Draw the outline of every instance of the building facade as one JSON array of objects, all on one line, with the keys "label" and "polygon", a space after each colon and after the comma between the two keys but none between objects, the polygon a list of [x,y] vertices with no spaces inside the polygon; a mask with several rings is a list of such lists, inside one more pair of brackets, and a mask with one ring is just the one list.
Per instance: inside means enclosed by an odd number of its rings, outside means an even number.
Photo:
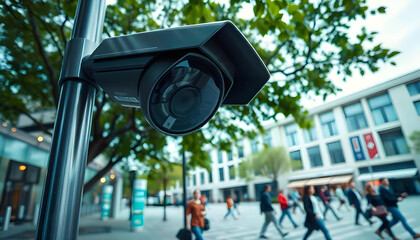
[{"label": "building facade", "polygon": [[[187,185],[189,190],[199,189],[212,201],[223,201],[228,195],[234,195],[241,201],[259,199],[259,193],[265,184],[269,184],[272,180],[257,175],[253,181],[248,183],[239,178],[235,169],[248,155],[263,149],[264,144],[271,146],[283,146],[287,148],[293,161],[297,161],[302,167],[282,176],[278,180],[281,188],[299,188],[309,184],[314,185],[343,184],[353,180],[361,187],[365,182],[383,177],[389,178],[392,186],[399,192],[420,193],[419,171],[420,167],[420,154],[413,151],[411,147],[410,136],[414,131],[420,131],[420,69],[401,77],[380,84],[309,110],[308,117],[312,119],[313,127],[309,130],[299,128],[292,118],[285,119],[265,127],[267,134],[259,136],[255,140],[243,139],[232,146],[232,152],[225,152],[214,149],[210,152],[213,160],[211,173],[201,169],[190,170]],[[181,193],[181,188],[174,188],[173,193],[177,194]]]}]

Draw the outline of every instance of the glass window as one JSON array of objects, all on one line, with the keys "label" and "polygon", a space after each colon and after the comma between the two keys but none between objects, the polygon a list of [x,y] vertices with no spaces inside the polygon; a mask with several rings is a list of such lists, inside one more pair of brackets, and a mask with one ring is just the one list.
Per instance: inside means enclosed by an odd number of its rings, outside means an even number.
[{"label": "glass window", "polygon": [[347,123],[349,131],[354,131],[360,129],[366,128],[368,127],[361,103],[357,103],[350,105],[343,108]]},{"label": "glass window", "polygon": [[316,141],[317,139],[317,137],[316,128],[314,127],[310,128],[309,130],[305,129],[304,131],[305,141],[308,142]]},{"label": "glass window", "polygon": [[420,94],[420,81],[418,81],[407,85],[408,93],[409,91],[410,96],[414,96],[415,95]]},{"label": "glass window", "polygon": [[243,158],[244,157],[243,144],[243,140],[239,140],[237,143],[238,152],[238,156],[239,158]]},{"label": "glass window", "polygon": [[321,115],[320,114],[320,119],[322,127],[322,131],[324,135],[324,137],[328,137],[338,135],[338,131],[335,120],[333,111],[325,113]]},{"label": "glass window", "polygon": [[341,163],[345,162],[345,160],[341,145],[340,141],[335,142],[329,143],[328,142],[327,146],[330,156],[332,165],[333,164]]},{"label": "glass window", "polygon": [[200,184],[203,185],[204,185],[205,180],[204,173],[205,172],[201,172],[200,175]]},{"label": "glass window", "polygon": [[416,101],[415,103],[414,101],[414,105],[418,115],[420,116],[420,101]]},{"label": "glass window", "polygon": [[251,141],[251,149],[253,153],[259,152],[258,151],[258,139],[256,138],[252,140]]},{"label": "glass window", "polygon": [[235,171],[234,166],[229,166],[229,178],[230,180],[234,180],[235,178]]},{"label": "glass window", "polygon": [[228,153],[227,151],[228,159],[228,161],[232,161],[233,160],[233,156],[232,151],[231,149]]},{"label": "glass window", "polygon": [[395,130],[383,133],[379,133],[380,136],[382,141],[386,156],[390,156],[409,153],[410,151],[405,139],[405,138],[400,128]]},{"label": "glass window", "polygon": [[368,101],[375,123],[375,125],[380,125],[389,122],[398,120],[398,118],[396,114],[388,94],[382,94],[384,95],[377,96],[370,99]]},{"label": "glass window", "polygon": [[31,146],[29,148],[28,163],[32,164],[39,167],[43,167],[47,166],[48,158],[49,155],[48,152]]},{"label": "glass window", "polygon": [[191,182],[191,178],[189,176],[187,179],[187,186],[190,186]]},{"label": "glass window", "polygon": [[272,137],[271,130],[266,130],[266,132],[263,136],[263,143],[269,147],[273,146],[272,145]]},{"label": "glass window", "polygon": [[212,175],[212,169],[210,169],[210,171],[208,173],[208,182],[211,183],[213,182]]},{"label": "glass window", "polygon": [[196,186],[197,184],[196,178],[196,174],[194,174],[193,177],[193,186]]},{"label": "glass window", "polygon": [[297,131],[297,125],[295,124],[290,124],[285,127],[286,137],[289,148],[290,147],[294,146],[299,144],[298,140]]},{"label": "glass window", "polygon": [[296,151],[290,152],[290,156],[292,160],[292,166],[293,170],[296,170],[303,169],[302,164],[301,155],[300,150],[298,150]]},{"label": "glass window", "polygon": [[223,163],[223,152],[222,151],[218,151],[218,163]]},{"label": "glass window", "polygon": [[320,150],[319,146],[315,146],[317,147],[312,147],[307,149],[310,161],[311,167],[315,167],[322,166],[322,160],[320,152]]},{"label": "glass window", "polygon": [[224,180],[224,168],[222,167],[223,168],[219,168],[219,178],[220,182],[223,182]]}]

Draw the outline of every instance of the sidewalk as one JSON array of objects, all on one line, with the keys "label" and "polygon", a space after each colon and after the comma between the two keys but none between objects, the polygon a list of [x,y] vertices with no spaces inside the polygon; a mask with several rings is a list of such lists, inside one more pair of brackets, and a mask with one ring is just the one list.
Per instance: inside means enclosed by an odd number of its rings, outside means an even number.
[{"label": "sidewalk", "polygon": [[[79,240],[136,240],[140,239],[145,240],[175,240],[175,236],[177,232],[183,225],[182,207],[167,207],[167,214],[168,221],[163,222],[163,207],[147,207],[145,210],[145,225],[141,231],[137,232],[130,232],[130,223],[128,219],[129,212],[128,209],[121,211],[121,219],[116,220],[112,219],[105,221],[101,221],[99,213],[81,218]],[[209,204],[206,208],[208,213],[207,217],[211,222],[211,230],[204,232],[204,238],[208,240],[256,240],[264,220],[264,217],[259,214],[259,202],[242,203],[238,206],[241,213],[237,221],[230,217],[226,220],[222,220],[226,210],[226,204]],[[344,218],[340,221],[336,221],[330,213],[327,216],[326,224],[334,240],[345,240],[354,239],[373,240],[377,239],[373,233],[380,225],[378,219],[372,227],[361,217],[360,222],[363,226],[354,226],[354,214],[353,210],[348,211],[343,209],[337,213]],[[408,222],[416,231],[420,232],[420,196],[411,196],[399,204],[401,210],[406,217]],[[0,239],[17,240],[24,240],[33,239],[35,227],[29,224],[12,227],[6,232],[0,232]],[[306,230],[303,226],[304,219],[304,215],[298,211],[292,216],[300,226],[295,230],[287,218],[284,220],[282,229],[291,233],[284,239],[289,240],[301,240]],[[403,240],[408,240],[413,238],[405,231],[399,222],[393,229],[393,230],[398,237]],[[269,226],[266,235],[271,239],[281,239],[273,226]],[[322,233],[318,231],[313,234],[310,239],[324,239]],[[277,212],[276,218],[280,218],[280,213],[278,204],[273,204]],[[335,210],[337,202],[333,203]]]}]

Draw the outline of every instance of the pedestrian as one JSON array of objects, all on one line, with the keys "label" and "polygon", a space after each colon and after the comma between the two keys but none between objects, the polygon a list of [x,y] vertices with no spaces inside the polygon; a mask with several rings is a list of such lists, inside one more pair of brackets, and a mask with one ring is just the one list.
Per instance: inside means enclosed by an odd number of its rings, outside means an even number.
[{"label": "pedestrian", "polygon": [[299,204],[301,196],[300,196],[298,191],[296,190],[291,190],[291,191],[290,195],[293,202],[292,203],[292,208],[293,206],[292,213],[295,213],[297,207],[298,208],[299,208],[301,212],[301,213],[305,213],[304,210],[300,204]]},{"label": "pedestrian", "polygon": [[276,220],[275,216],[275,212],[272,206],[271,202],[271,198],[269,193],[271,192],[271,187],[270,185],[266,185],[263,192],[261,193],[260,212],[261,216],[264,212],[265,217],[265,221],[262,227],[260,234],[260,238],[266,239],[268,238],[264,235],[267,228],[270,223],[272,222],[279,233],[282,237],[284,237],[289,233],[283,233],[280,228]]},{"label": "pedestrian", "polygon": [[296,229],[298,226],[293,219],[290,213],[289,208],[288,202],[286,196],[284,195],[284,191],[283,189],[279,191],[278,197],[278,201],[280,205],[281,211],[282,209],[282,214],[279,220],[279,225],[281,225],[283,220],[286,215]]},{"label": "pedestrian", "polygon": [[306,212],[305,227],[309,228],[308,229],[302,240],[307,240],[314,230],[321,230],[324,235],[326,240],[331,240],[331,238],[323,220],[323,216],[319,200],[314,196],[315,191],[314,186],[310,185],[304,187],[304,196],[303,200],[304,204],[304,208]]},{"label": "pedestrian", "polygon": [[390,223],[390,227],[394,226],[396,224],[400,221],[405,229],[412,235],[414,239],[418,239],[420,238],[420,234],[415,232],[414,231],[408,224],[404,216],[400,211],[398,207],[397,203],[403,201],[403,200],[407,195],[407,193],[403,193],[400,195],[396,195],[393,191],[393,190],[389,188],[389,180],[386,178],[381,178],[380,181],[381,186],[379,188],[379,192],[388,210],[392,215],[393,218]]},{"label": "pedestrian", "polygon": [[377,194],[372,183],[368,182],[365,186],[366,197],[371,210],[373,215],[377,217],[382,221],[382,225],[380,226],[378,230],[375,231],[375,234],[379,236],[381,239],[385,239],[384,238],[381,233],[384,229],[386,229],[388,233],[392,238],[394,240],[399,240],[399,239],[395,237],[390,227],[389,221],[388,221],[387,217],[388,213],[385,206],[384,202],[381,197],[381,196]]},{"label": "pedestrian", "polygon": [[227,209],[227,213],[224,217],[225,220],[230,214],[235,220],[237,220],[236,216],[234,214],[233,210],[234,202],[232,197],[230,196],[226,199]]},{"label": "pedestrian", "polygon": [[320,189],[319,193],[321,200],[322,200],[325,207],[324,214],[323,212],[324,219],[326,219],[326,215],[328,211],[331,211],[337,220],[338,221],[342,219],[342,218],[338,216],[332,207],[330,203],[331,201],[331,196],[328,189],[327,190],[326,186],[322,186]]},{"label": "pedestrian", "polygon": [[362,214],[362,215],[372,226],[373,222],[367,217],[365,213],[362,209],[361,204],[362,198],[360,194],[356,188],[354,182],[351,182],[350,184],[350,188],[348,192],[348,199],[351,206],[356,209],[355,220],[355,225],[361,225],[359,222],[359,215]]},{"label": "pedestrian", "polygon": [[240,214],[238,206],[239,204],[239,198],[235,197],[237,196],[235,194],[233,197],[233,209],[236,210],[236,211],[239,217]]},{"label": "pedestrian", "polygon": [[339,185],[338,184],[335,190],[335,194],[339,200],[340,202],[340,204],[338,208],[336,209],[340,210],[342,206],[345,206],[349,212],[349,209],[350,211],[349,205],[348,205],[346,200],[346,196],[341,186]]},{"label": "pedestrian", "polygon": [[187,230],[191,230],[194,235],[196,240],[204,240],[203,236],[202,235],[204,228],[205,221],[204,220],[204,216],[206,215],[205,206],[202,204],[200,199],[201,195],[201,191],[197,189],[192,193],[194,197],[192,201],[188,203],[186,211],[187,218],[189,218],[189,220],[187,220]]}]

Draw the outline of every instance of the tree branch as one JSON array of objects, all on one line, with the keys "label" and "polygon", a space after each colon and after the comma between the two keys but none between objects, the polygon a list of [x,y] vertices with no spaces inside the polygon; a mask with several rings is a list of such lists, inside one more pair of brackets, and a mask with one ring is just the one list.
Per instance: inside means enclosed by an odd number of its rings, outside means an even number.
[{"label": "tree branch", "polygon": [[55,105],[56,106],[58,106],[59,97],[59,93],[57,80],[54,69],[46,53],[42,44],[40,35],[39,34],[37,25],[34,18],[34,15],[29,7],[27,7],[28,15],[31,26],[31,30],[35,39],[37,46],[45,65],[48,73],[49,82],[50,82],[52,89],[52,93]]}]

